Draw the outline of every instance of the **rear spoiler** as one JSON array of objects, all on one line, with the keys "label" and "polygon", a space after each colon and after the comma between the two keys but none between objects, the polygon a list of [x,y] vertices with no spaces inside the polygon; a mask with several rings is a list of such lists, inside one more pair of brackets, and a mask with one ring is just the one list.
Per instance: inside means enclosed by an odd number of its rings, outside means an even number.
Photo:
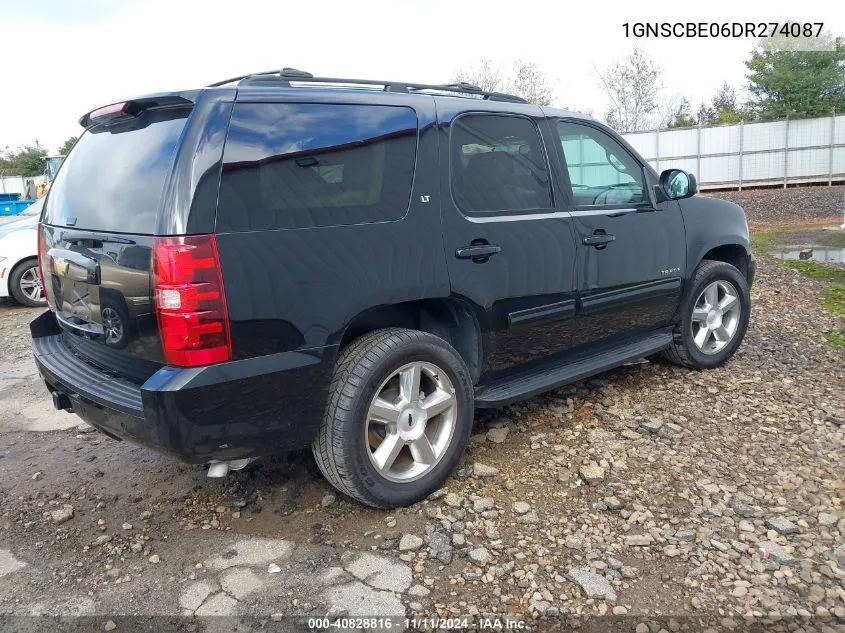
[{"label": "rear spoiler", "polygon": [[142,112],[150,108],[173,107],[185,107],[193,104],[194,93],[162,93],[110,104],[88,112],[79,119],[79,124],[87,130],[95,125],[108,123],[116,120],[136,117]]}]

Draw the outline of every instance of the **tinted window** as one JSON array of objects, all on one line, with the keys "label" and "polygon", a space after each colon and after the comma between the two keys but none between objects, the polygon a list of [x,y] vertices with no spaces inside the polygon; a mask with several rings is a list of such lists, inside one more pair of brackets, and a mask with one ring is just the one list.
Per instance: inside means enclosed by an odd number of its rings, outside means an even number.
[{"label": "tinted window", "polygon": [[468,213],[550,208],[551,200],[548,172],[537,129],[530,120],[522,117],[490,115],[466,115],[460,117],[453,123],[451,135],[452,159],[452,186],[454,198],[461,209]]},{"label": "tinted window", "polygon": [[415,111],[406,107],[327,104],[235,104],[225,149],[216,226],[221,232],[352,224],[393,220],[404,217],[409,204],[415,161],[417,123]]},{"label": "tinted window", "polygon": [[180,138],[189,114],[189,110],[146,110],[135,118],[107,126],[98,126],[84,133],[66,159],[50,189],[44,219],[46,223],[85,229],[142,234],[154,234],[164,186],[169,174]]},{"label": "tinted window", "polygon": [[644,181],[642,166],[614,139],[600,130],[591,126],[560,121],[558,127],[574,199],[576,206],[615,205],[640,204],[648,201]]}]

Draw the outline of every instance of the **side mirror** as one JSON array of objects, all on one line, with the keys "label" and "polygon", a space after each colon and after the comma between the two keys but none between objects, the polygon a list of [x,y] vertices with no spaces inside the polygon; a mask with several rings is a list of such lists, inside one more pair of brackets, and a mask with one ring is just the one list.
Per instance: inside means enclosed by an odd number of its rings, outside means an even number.
[{"label": "side mirror", "polygon": [[697,191],[697,182],[695,176],[689,173],[679,169],[669,169],[662,172],[660,176],[660,185],[668,198],[674,200],[687,198],[693,196]]}]

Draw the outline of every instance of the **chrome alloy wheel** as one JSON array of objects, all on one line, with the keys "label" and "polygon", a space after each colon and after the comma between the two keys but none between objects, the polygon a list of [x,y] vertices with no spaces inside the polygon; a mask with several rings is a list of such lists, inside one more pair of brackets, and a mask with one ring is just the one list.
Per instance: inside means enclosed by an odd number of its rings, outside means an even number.
[{"label": "chrome alloy wheel", "polygon": [[123,336],[123,324],[119,314],[113,307],[107,307],[102,310],[101,315],[102,324],[107,344],[114,344],[120,341]]},{"label": "chrome alloy wheel", "polygon": [[447,373],[432,363],[418,361],[404,365],[381,384],[369,407],[365,429],[369,457],[374,467],[384,478],[394,482],[405,483],[418,479],[426,474],[438,464],[450,445],[455,431],[458,408],[454,387]]},{"label": "chrome alloy wheel", "polygon": [[32,266],[24,271],[20,278],[19,284],[22,294],[30,300],[34,302],[41,302],[43,299],[43,289],[41,280],[37,266]]},{"label": "chrome alloy wheel", "polygon": [[691,324],[693,341],[698,349],[705,354],[713,354],[717,353],[730,343],[737,331],[739,326],[742,308],[737,289],[728,281],[718,280],[707,285],[696,300],[692,313]]}]

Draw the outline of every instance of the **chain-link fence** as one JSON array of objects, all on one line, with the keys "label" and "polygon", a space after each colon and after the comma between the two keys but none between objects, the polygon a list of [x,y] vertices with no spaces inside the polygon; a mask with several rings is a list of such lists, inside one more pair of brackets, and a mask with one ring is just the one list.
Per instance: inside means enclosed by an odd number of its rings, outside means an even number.
[{"label": "chain-link fence", "polygon": [[833,115],[826,117],[807,119],[786,119],[774,121],[627,133],[623,135],[640,154],[658,171],[672,167],[683,169],[695,174],[702,189],[717,189],[800,184],[830,184],[845,181],[845,115]]}]

